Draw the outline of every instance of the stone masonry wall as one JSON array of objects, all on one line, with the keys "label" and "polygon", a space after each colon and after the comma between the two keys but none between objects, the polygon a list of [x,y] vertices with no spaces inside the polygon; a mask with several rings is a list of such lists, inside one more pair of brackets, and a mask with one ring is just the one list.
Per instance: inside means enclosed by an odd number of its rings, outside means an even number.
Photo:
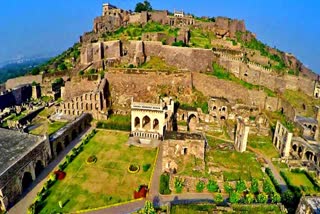
[{"label": "stone masonry wall", "polygon": [[25,84],[32,84],[33,80],[34,81],[41,84],[42,82],[42,75],[28,75],[30,76],[25,76],[14,78],[7,80],[6,85],[6,89],[9,89],[14,88],[20,85]]}]

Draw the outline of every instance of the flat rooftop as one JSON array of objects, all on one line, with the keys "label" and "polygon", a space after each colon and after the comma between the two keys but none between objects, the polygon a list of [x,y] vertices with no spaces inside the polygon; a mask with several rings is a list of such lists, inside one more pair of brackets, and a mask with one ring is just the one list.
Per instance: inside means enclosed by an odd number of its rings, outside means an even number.
[{"label": "flat rooftop", "polygon": [[37,145],[42,142],[42,137],[31,135],[26,133],[22,133],[18,131],[16,131],[0,128],[0,176],[12,165],[21,158],[27,154]]},{"label": "flat rooftop", "polygon": [[307,123],[313,124],[317,125],[318,123],[318,121],[317,120],[313,118],[309,118],[300,116],[296,116],[295,120],[300,123],[302,124]]},{"label": "flat rooftop", "polygon": [[165,134],[165,140],[205,140],[202,134],[200,133],[189,133],[181,132],[167,131]]}]

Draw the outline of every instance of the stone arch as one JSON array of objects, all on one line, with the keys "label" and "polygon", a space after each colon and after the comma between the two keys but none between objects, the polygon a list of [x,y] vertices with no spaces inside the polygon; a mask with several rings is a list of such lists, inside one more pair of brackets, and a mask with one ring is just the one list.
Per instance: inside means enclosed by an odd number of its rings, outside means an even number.
[{"label": "stone arch", "polygon": [[134,127],[136,128],[140,128],[140,118],[138,117],[136,117],[134,121]]},{"label": "stone arch", "polygon": [[29,171],[25,171],[27,172],[24,172],[21,183],[22,187],[22,192],[26,191],[30,185],[31,185],[33,181],[32,175]]},{"label": "stone arch", "polygon": [[306,150],[305,157],[307,160],[312,160],[314,155],[313,152],[312,152],[308,150],[307,152]]},{"label": "stone arch", "polygon": [[293,144],[292,147],[293,151],[296,152],[297,152],[297,147],[299,147],[295,144]]},{"label": "stone arch", "polygon": [[82,133],[83,130],[81,124],[80,124],[78,128],[78,133]]},{"label": "stone arch", "polygon": [[312,125],[310,124],[309,123],[308,127],[311,131],[312,128]]},{"label": "stone arch", "polygon": [[298,149],[298,154],[300,157],[301,158],[303,154],[302,155],[303,150],[302,146],[299,146]]},{"label": "stone arch", "polygon": [[317,126],[315,124],[312,129],[313,132],[316,132],[317,128]]},{"label": "stone arch", "polygon": [[212,110],[216,110],[217,108],[217,106],[213,106],[212,109]]},{"label": "stone arch", "polygon": [[89,104],[87,102],[85,105],[85,110],[88,111],[89,109]]},{"label": "stone arch", "polygon": [[221,110],[224,112],[226,111],[226,107],[224,105]]},{"label": "stone arch", "polygon": [[221,116],[220,119],[221,120],[226,120],[226,117],[225,116]]},{"label": "stone arch", "polygon": [[57,157],[63,149],[62,144],[61,142],[58,142],[56,146],[56,151]]},{"label": "stone arch", "polygon": [[142,120],[142,127],[146,130],[150,130],[151,128],[151,121],[149,116],[144,116]]},{"label": "stone arch", "polygon": [[315,164],[317,164],[318,160],[318,158],[315,154],[313,159]]},{"label": "stone arch", "polygon": [[92,101],[92,94],[88,95],[90,96],[90,101]]},{"label": "stone arch", "polygon": [[64,144],[66,148],[70,143],[70,140],[68,136],[66,136],[64,140]]},{"label": "stone arch", "polygon": [[155,130],[159,130],[159,120],[158,119],[154,119],[153,122],[153,129]]},{"label": "stone arch", "polygon": [[72,138],[70,139],[74,140],[76,138],[78,134],[76,129],[73,129],[72,132]]},{"label": "stone arch", "polygon": [[40,160],[38,160],[35,165],[35,176],[38,177],[44,168],[44,165],[42,161]]}]

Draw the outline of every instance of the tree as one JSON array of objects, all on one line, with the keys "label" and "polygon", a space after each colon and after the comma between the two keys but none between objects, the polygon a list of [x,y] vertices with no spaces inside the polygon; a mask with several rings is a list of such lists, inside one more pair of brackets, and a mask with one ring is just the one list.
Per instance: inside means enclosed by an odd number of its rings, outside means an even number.
[{"label": "tree", "polygon": [[146,11],[152,11],[152,7],[149,1],[143,1],[145,2],[140,2],[136,4],[135,11],[136,12],[141,13],[139,12]]},{"label": "tree", "polygon": [[271,194],[273,191],[272,185],[266,178],[263,182],[263,191],[268,194]]},{"label": "tree", "polygon": [[219,188],[219,187],[216,181],[210,180],[209,181],[207,185],[207,188],[209,192],[218,192]]},{"label": "tree", "polygon": [[62,63],[58,65],[58,69],[59,71],[63,71],[67,69],[67,65],[66,67],[65,63]]},{"label": "tree", "polygon": [[251,186],[250,189],[251,193],[256,194],[259,192],[259,188],[258,181],[257,179],[253,178],[251,182]]},{"label": "tree", "polygon": [[174,184],[176,192],[177,193],[181,193],[184,185],[184,181],[180,178],[175,178]]},{"label": "tree", "polygon": [[215,202],[218,204],[219,204],[223,203],[224,199],[222,195],[219,193],[218,193],[215,198]]},{"label": "tree", "polygon": [[32,75],[37,75],[41,72],[40,71],[39,67],[36,67],[32,69],[31,72]]}]

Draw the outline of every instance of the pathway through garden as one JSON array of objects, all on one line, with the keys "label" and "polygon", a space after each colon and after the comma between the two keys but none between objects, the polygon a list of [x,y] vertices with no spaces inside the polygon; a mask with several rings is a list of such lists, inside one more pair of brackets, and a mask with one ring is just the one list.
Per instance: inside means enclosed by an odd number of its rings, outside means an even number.
[{"label": "pathway through garden", "polygon": [[46,182],[47,178],[52,171],[53,171],[55,167],[57,167],[63,158],[80,142],[82,138],[91,132],[93,128],[91,127],[89,128],[88,128],[80,135],[74,140],[59,154],[57,158],[56,158],[43,170],[39,176],[22,196],[20,201],[15,204],[8,212],[8,214],[18,214],[27,213],[27,208],[31,205],[37,194],[40,190],[45,182]]}]

